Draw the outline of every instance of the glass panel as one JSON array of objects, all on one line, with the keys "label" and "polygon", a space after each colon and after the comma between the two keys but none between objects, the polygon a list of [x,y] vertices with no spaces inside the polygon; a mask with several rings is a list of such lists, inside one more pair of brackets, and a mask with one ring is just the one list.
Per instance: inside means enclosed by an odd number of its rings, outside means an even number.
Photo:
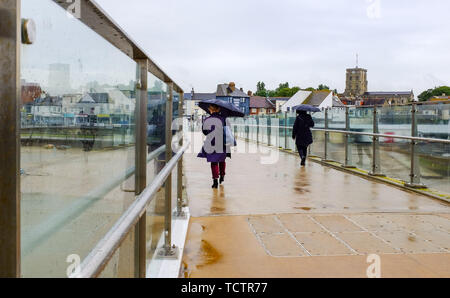
[{"label": "glass panel", "polygon": [[312,113],[311,115],[315,124],[315,128],[325,128],[325,112],[318,112],[316,113]]},{"label": "glass panel", "polygon": [[[165,132],[166,130],[166,106],[168,95],[168,89],[167,84],[157,78],[152,74],[148,72],[148,93],[147,114],[148,130],[147,137],[148,153],[154,157],[147,165],[147,185],[150,185],[154,179],[165,166],[166,152],[163,147],[166,142]],[[146,238],[147,244],[147,267],[151,274],[157,274],[159,271],[159,263],[154,261],[155,252],[157,248],[162,247],[164,243],[163,233],[164,229],[165,203],[165,190],[163,186],[158,192],[147,210],[146,229],[147,234]]]},{"label": "glass panel", "polygon": [[287,132],[287,149],[294,151],[298,150],[297,149],[295,143],[295,142],[292,138],[293,128],[296,118],[296,113],[288,113],[287,124],[288,129]]},{"label": "glass panel", "polygon": [[66,257],[75,253],[83,259],[112,226],[134,199],[134,176],[135,151],[134,128],[136,63],[76,19],[68,18],[65,10],[50,0],[22,0],[22,18],[32,18],[36,23],[38,38],[33,45],[22,46],[22,74],[23,94],[21,139],[22,191],[21,217],[22,225],[22,271],[24,277],[66,277]]},{"label": "glass panel", "polygon": [[381,107],[377,108],[378,113],[379,129],[380,134],[387,134],[407,136],[411,136],[411,112],[412,108],[410,104],[407,106],[393,106]]},{"label": "glass panel", "polygon": [[281,148],[286,148],[285,137],[286,132],[285,128],[286,124],[286,120],[285,113],[281,113],[279,117],[279,120],[278,145]]},{"label": "glass panel", "polygon": [[431,189],[433,189],[450,195],[450,145],[444,144],[418,142],[417,149],[421,178],[421,182]]},{"label": "glass panel", "polygon": [[279,127],[279,120],[278,115],[276,115],[270,119],[270,145],[277,148],[279,147],[279,139],[278,141],[279,130],[278,125]]},{"label": "glass panel", "polygon": [[[311,155],[316,156],[323,158],[324,158],[325,133],[322,131],[317,131],[313,130],[312,132],[313,138],[313,143],[310,147],[310,149]],[[325,113],[323,110],[322,112],[312,113],[311,115],[313,120],[315,124],[315,128],[324,129],[325,127]]]},{"label": "glass panel", "polygon": [[164,210],[165,194],[164,188],[162,188],[156,195],[153,201],[152,201],[147,209],[146,216],[146,242],[147,240],[146,251],[147,256],[146,263],[148,277],[153,277],[158,276],[159,270],[160,270],[161,262],[156,259],[156,253],[157,249],[164,246],[164,233],[163,235],[164,228],[165,208]]},{"label": "glass panel", "polygon": [[407,140],[396,139],[388,138],[380,138],[380,144],[379,148],[380,152],[381,168],[381,172],[388,177],[398,179],[407,182],[410,180],[411,152],[411,142]]},{"label": "glass panel", "polygon": [[[328,141],[328,159],[336,161],[341,163],[345,163],[345,148],[344,143],[345,135],[338,133],[330,133]],[[337,108],[328,110],[328,128],[335,130],[345,130],[345,118],[346,116],[345,109]]]},{"label": "glass panel", "polygon": [[344,142],[345,138],[345,135],[340,133],[330,133],[329,135],[328,148],[328,158],[331,160],[342,163],[343,165],[345,162],[345,146]]},{"label": "glass panel", "polygon": [[313,139],[313,143],[310,147],[310,155],[316,156],[319,157],[324,158],[324,149],[325,133],[322,131],[312,131]]},{"label": "glass panel", "polygon": [[418,136],[427,138],[450,139],[450,131],[449,127],[450,113],[450,104],[434,104],[430,105],[417,105],[417,112],[416,116],[418,128]]},{"label": "glass panel", "polygon": [[[356,135],[351,135],[348,141],[352,144],[351,148],[353,165],[369,172],[372,170],[372,136]],[[373,133],[373,108],[357,107],[359,108],[349,108],[350,131],[363,132]]]},{"label": "glass panel", "polygon": [[135,251],[134,247],[135,239],[135,228],[133,227],[130,231],[125,239],[121,245],[110,260],[105,268],[99,277],[102,278],[133,278],[135,271],[134,264],[135,260]]}]

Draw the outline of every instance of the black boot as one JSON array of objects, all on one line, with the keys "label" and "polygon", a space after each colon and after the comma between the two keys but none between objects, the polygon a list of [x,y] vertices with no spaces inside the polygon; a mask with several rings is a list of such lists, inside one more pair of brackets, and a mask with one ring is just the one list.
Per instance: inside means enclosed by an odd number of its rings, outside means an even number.
[{"label": "black boot", "polygon": [[212,188],[213,188],[217,189],[218,187],[218,179],[213,179],[213,183]]},{"label": "black boot", "polygon": [[306,158],[302,158],[301,165],[301,166],[305,166],[306,164]]},{"label": "black boot", "polygon": [[224,181],[225,176],[220,176],[219,184],[220,183],[221,185]]}]

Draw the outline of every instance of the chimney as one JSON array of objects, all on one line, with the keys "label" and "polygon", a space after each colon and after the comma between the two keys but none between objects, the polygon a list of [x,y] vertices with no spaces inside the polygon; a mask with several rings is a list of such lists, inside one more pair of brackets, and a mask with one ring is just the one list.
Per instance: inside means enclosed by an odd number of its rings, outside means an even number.
[{"label": "chimney", "polygon": [[192,86],[191,96],[191,100],[195,100],[194,99],[195,92],[193,87]]},{"label": "chimney", "polygon": [[236,89],[235,83],[234,82],[230,82],[229,85],[229,89],[232,91],[230,92],[234,92]]},{"label": "chimney", "polygon": [[248,96],[253,96],[253,92],[251,91],[249,91],[247,92]]}]

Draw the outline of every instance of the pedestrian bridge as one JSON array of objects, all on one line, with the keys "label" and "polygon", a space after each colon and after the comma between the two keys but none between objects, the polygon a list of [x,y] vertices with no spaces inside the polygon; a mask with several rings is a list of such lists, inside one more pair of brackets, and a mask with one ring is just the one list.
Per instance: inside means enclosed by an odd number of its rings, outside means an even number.
[{"label": "pedestrian bridge", "polygon": [[289,135],[296,114],[288,113],[233,120],[233,130],[239,142],[228,165],[225,184],[216,190],[211,189],[210,165],[196,157],[203,143],[199,128],[202,121],[188,123],[184,111],[184,90],[166,73],[94,1],[24,0],[0,0],[0,139],[0,277],[366,277],[449,277],[450,224],[449,193],[450,166],[448,125],[450,105],[441,103],[382,107],[348,107],[315,113],[314,144],[306,167],[302,168]]},{"label": "pedestrian bridge", "polygon": [[[310,159],[306,167],[300,167],[300,160],[296,155],[253,143],[246,143],[250,153],[233,154],[232,159],[228,160],[226,181],[217,191],[210,188],[211,179],[208,164],[202,159],[196,158],[195,150],[185,156],[186,189],[191,215],[188,235],[183,257],[183,276],[188,277],[367,277],[368,256],[372,254],[380,256],[383,277],[449,277],[450,211],[448,203],[383,183],[329,167]],[[265,164],[261,162],[267,155],[278,156],[276,164]]]}]

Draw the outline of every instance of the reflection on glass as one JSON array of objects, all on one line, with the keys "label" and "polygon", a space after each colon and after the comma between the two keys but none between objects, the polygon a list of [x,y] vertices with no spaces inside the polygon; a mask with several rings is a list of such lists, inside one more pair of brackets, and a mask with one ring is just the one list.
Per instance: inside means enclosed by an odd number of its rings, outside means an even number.
[{"label": "reflection on glass", "polygon": [[421,177],[421,183],[425,184],[428,187],[445,193],[450,195],[450,145],[424,142],[419,142],[417,146],[417,151]]},{"label": "reflection on glass", "polygon": [[[372,168],[372,137],[363,135],[351,135],[348,141],[352,144],[351,148],[352,152],[351,160],[353,161],[353,165],[369,172]],[[360,132],[364,132],[373,133],[373,108],[350,108],[349,111],[350,131]]]},{"label": "reflection on glass", "polygon": [[[168,86],[163,82],[150,73],[148,73],[148,86],[147,119],[147,142],[149,155],[156,152],[155,159],[151,160],[147,165],[147,185],[150,185],[154,179],[165,166],[165,149],[161,147],[166,144],[165,132],[166,130],[166,105],[168,97]],[[162,247],[164,239],[163,234],[164,226],[165,204],[165,190],[163,186],[158,192],[147,210],[146,228],[147,234],[146,240],[147,242],[147,268],[149,268],[150,276],[157,274],[159,270],[159,263],[154,260],[156,249]],[[174,103],[174,108],[179,105]]]},{"label": "reflection on glass", "polygon": [[37,41],[32,45],[22,45],[22,60],[21,157],[22,176],[21,180],[22,202],[21,206],[22,236],[22,272],[25,277],[65,277],[68,264],[66,260],[69,255],[77,254],[82,260],[106,233],[134,199],[134,179],[133,175],[135,155],[135,97],[136,63],[79,21],[67,17],[66,11],[52,1],[22,0],[22,18],[31,18],[35,21],[38,34]]},{"label": "reflection on glass", "polygon": [[379,127],[379,132],[383,134],[392,134],[406,136],[411,136],[411,105],[405,106],[396,106],[378,107],[377,112]]}]

